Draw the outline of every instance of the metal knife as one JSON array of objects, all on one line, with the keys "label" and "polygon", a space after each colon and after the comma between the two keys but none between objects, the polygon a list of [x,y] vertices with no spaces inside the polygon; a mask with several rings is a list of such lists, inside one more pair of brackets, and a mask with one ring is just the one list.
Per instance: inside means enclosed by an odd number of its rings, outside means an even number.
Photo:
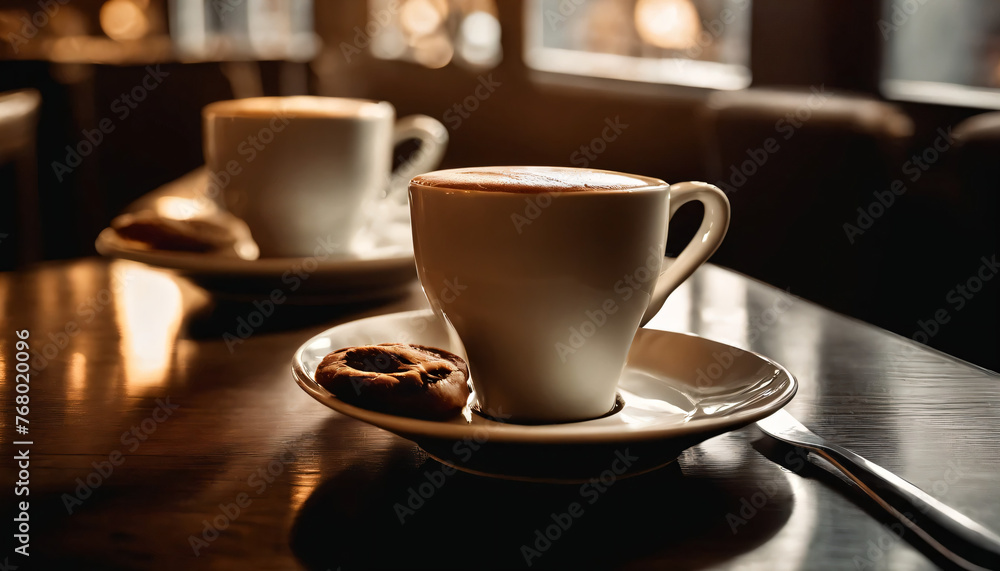
[{"label": "metal knife", "polygon": [[[932,497],[907,481],[845,448],[828,442],[812,432],[783,409],[756,424],[765,433],[776,439],[812,452],[826,460],[857,485],[868,495],[903,524],[949,560],[964,569],[995,570],[1000,569],[1000,537],[976,522]],[[816,464],[829,471],[833,469],[825,464]]]}]

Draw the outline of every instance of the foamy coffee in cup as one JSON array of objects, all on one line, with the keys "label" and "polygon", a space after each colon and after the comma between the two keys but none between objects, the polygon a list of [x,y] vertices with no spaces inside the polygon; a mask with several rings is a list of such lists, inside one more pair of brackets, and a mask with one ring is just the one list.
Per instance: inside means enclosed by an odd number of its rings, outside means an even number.
[{"label": "foamy coffee in cup", "polygon": [[[215,102],[205,107],[202,114],[206,166],[215,191],[224,206],[247,223],[263,257],[292,257],[348,253],[369,222],[374,202],[392,191],[390,184],[394,177],[406,181],[414,174],[437,167],[448,139],[444,126],[431,117],[416,115],[395,120],[395,110],[389,102],[327,97],[295,96],[253,98]],[[420,140],[421,150],[390,174],[393,145],[411,137]]]},{"label": "foamy coffee in cup", "polygon": [[[636,329],[656,313],[669,293],[710,256],[720,244],[728,227],[729,204],[722,190],[704,183],[668,184],[659,179],[609,171],[555,167],[486,167],[438,171],[413,178],[409,190],[415,253],[420,282],[433,308],[451,322],[465,347],[480,407],[510,416],[514,422],[567,422],[599,417],[612,410],[618,382]],[[706,215],[695,238],[661,277],[669,218],[681,204],[697,199],[705,204]]]}]

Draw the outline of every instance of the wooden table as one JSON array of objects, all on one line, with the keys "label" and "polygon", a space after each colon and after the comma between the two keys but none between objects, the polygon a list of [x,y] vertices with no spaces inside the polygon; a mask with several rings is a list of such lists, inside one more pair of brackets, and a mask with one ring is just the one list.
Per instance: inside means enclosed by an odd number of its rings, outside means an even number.
[{"label": "wooden table", "polygon": [[[380,306],[307,309],[282,306],[242,344],[227,338],[254,307],[214,304],[202,290],[165,272],[130,262],[83,259],[0,275],[2,376],[5,537],[11,537],[21,501],[29,501],[29,558],[14,553],[17,540],[2,555],[21,569],[347,569],[361,567],[516,567],[525,565],[522,549],[579,495],[579,487],[511,482],[446,472],[410,442],[327,409],[303,393],[290,378],[289,357],[302,342],[327,327],[364,316],[424,306],[416,284],[409,297]],[[768,355],[786,366],[802,384],[789,410],[818,433],[856,450],[997,532],[1000,525],[1000,376],[839,315],[719,267],[707,265],[673,295],[651,327],[696,333]],[[533,568],[926,569],[936,566],[915,540],[853,488],[809,465],[750,426],[687,450],[675,464],[649,474],[616,481],[565,533],[531,561]],[[29,435],[16,435],[15,402],[16,332],[26,329],[31,353]],[[442,482],[421,508],[401,524],[393,508],[423,482]],[[29,449],[29,496],[15,496],[16,456]]]}]

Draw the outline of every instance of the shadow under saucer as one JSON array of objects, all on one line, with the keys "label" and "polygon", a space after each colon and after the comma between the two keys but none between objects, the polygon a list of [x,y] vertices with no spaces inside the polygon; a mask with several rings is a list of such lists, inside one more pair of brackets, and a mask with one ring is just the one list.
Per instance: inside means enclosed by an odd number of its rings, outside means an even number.
[{"label": "shadow under saucer", "polygon": [[[661,566],[702,567],[725,561],[756,548],[780,530],[791,514],[794,501],[786,479],[773,479],[773,471],[740,465],[743,479],[733,481],[732,474],[705,475],[699,467],[694,476],[685,474],[686,456],[662,469],[625,479],[610,473],[580,484],[551,484],[485,478],[457,470],[425,457],[414,445],[401,442],[397,446],[344,467],[327,466],[337,474],[319,485],[302,505],[291,530],[290,544],[294,554],[309,569],[396,568],[601,568],[627,566],[639,562]],[[748,489],[771,478],[775,491],[766,508],[736,534],[728,517],[738,512]],[[741,456],[755,454],[740,441]]]}]

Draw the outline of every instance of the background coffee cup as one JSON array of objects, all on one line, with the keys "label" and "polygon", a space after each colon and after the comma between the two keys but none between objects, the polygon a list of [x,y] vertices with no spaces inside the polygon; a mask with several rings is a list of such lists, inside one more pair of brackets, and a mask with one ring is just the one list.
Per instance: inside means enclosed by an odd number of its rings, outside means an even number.
[{"label": "background coffee cup", "polygon": [[[396,121],[394,108],[389,102],[310,96],[252,98],[216,102],[205,107],[202,114],[205,157],[211,183],[215,185],[224,206],[247,223],[264,257],[289,257],[348,253],[369,222],[377,199],[399,192],[410,177],[438,166],[449,137],[443,125],[429,116],[414,115]],[[420,147],[409,160],[390,173],[394,145],[408,139],[419,139]]]},{"label": "background coffee cup", "polygon": [[[409,189],[414,248],[419,278],[432,307],[450,320],[465,348],[480,407],[495,414],[510,415],[513,422],[567,422],[599,417],[612,410],[617,387],[635,331],[658,311],[668,295],[715,251],[728,229],[730,210],[725,193],[710,184],[689,182],[670,185],[658,179],[586,169],[535,167],[490,167],[436,172],[414,178]],[[669,219],[681,205],[692,200],[703,201],[706,213],[696,236],[661,276]],[[626,181],[631,188],[561,191],[559,186],[601,186],[601,180]]]}]

